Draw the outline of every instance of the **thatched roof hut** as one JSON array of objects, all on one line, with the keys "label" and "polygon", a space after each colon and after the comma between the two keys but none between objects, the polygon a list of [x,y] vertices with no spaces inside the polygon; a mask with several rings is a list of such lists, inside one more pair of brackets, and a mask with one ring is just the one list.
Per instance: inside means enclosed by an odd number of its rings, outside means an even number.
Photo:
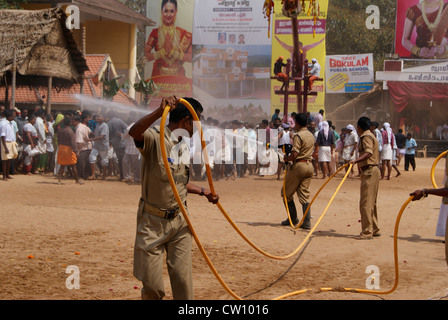
[{"label": "thatched roof hut", "polygon": [[14,51],[16,56],[17,74],[17,85],[23,85],[44,86],[48,85],[48,77],[53,77],[53,87],[68,87],[75,83],[80,81],[82,76],[88,69],[85,58],[76,43],[71,32],[66,26],[67,15],[60,7],[41,10],[0,10],[0,67],[0,85],[10,84],[11,73],[14,67]]}]

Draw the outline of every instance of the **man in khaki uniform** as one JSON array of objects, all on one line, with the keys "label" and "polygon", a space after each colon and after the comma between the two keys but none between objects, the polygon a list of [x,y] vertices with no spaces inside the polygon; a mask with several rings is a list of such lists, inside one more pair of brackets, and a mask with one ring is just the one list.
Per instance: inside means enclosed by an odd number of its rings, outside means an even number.
[{"label": "man in khaki uniform", "polygon": [[[428,196],[429,195],[433,195],[442,197],[443,204],[448,204],[448,179],[445,179],[445,184],[443,188],[435,189],[427,189],[417,190],[410,194],[410,196],[414,196],[413,201],[419,200]],[[448,265],[448,218],[446,222],[445,233],[445,249],[446,261]],[[445,165],[445,175],[448,176],[448,156],[447,154]]]},{"label": "man in khaki uniform", "polygon": [[361,219],[361,225],[362,231],[360,235],[354,238],[359,240],[366,239],[373,239],[373,237],[380,236],[378,224],[377,207],[377,199],[380,177],[380,172],[377,165],[379,162],[379,145],[377,140],[370,130],[370,119],[366,117],[362,117],[358,120],[357,129],[358,134],[360,137],[358,147],[359,157],[350,163],[354,164],[358,163],[361,173],[360,209]]},{"label": "man in khaki uniform", "polygon": [[[160,126],[149,127],[162,116],[165,107],[170,106],[169,122],[165,130],[165,142],[171,171],[182,202],[186,205],[187,193],[192,193],[207,197],[210,202],[217,203],[220,198],[204,188],[189,183],[189,159],[188,148],[183,140],[179,141],[178,137],[187,132],[190,138],[193,133],[193,118],[188,109],[175,96],[162,99],[159,109],[137,121],[130,129],[129,135],[133,137],[136,145],[143,157],[142,166],[142,193],[137,214],[137,226],[134,253],[134,276],[143,283],[141,295],[142,299],[161,300],[165,295],[162,272],[164,255],[166,251],[166,259],[174,300],[193,300],[192,262],[191,258],[192,236],[176,200],[167,176],[161,153],[160,136]],[[190,98],[183,98],[190,103],[199,116],[203,110],[199,102]]]},{"label": "man in khaki uniform", "polygon": [[[312,156],[314,149],[315,140],[313,135],[307,128],[307,119],[306,114],[300,113],[295,116],[295,133],[293,137],[293,147],[290,155],[285,156],[284,161],[292,163],[286,173],[285,180],[285,191],[288,209],[292,220],[293,224],[297,224],[299,221],[297,217],[297,211],[293,199],[295,192],[298,195],[299,201],[302,205],[303,214],[305,213],[309,205],[309,189],[314,171],[312,163]],[[311,229],[311,210],[309,210],[300,228]],[[289,218],[281,223],[286,226],[290,225]],[[280,195],[284,196],[283,187]]]}]

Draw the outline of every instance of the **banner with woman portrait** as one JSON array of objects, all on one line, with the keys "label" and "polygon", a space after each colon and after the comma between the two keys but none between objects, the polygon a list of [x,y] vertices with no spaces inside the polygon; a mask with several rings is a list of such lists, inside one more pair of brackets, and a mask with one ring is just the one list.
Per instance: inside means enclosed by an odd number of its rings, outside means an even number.
[{"label": "banner with woman portrait", "polygon": [[403,58],[416,59],[448,59],[448,32],[448,0],[397,0],[396,38],[395,41],[395,53]]},{"label": "banner with woman portrait", "polygon": [[157,23],[154,28],[148,28],[145,47],[145,79],[152,79],[159,90],[158,94],[151,99],[151,105],[158,105],[161,97],[172,95],[176,95],[180,97],[188,96],[192,96],[192,33],[194,0],[153,0],[147,2],[147,16]]}]

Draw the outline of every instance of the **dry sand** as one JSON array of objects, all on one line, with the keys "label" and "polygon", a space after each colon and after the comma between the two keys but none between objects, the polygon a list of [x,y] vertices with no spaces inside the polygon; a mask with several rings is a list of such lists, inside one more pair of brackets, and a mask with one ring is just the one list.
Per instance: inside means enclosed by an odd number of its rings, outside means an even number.
[{"label": "dry sand", "polygon": [[[258,253],[238,235],[218,209],[199,196],[190,196],[188,201],[191,221],[208,255],[225,282],[236,294],[245,299],[268,300],[293,291],[308,288],[312,291],[289,298],[295,300],[409,300],[448,299],[448,272],[442,239],[434,235],[441,199],[434,197],[411,203],[405,211],[399,227],[398,248],[399,283],[394,293],[384,295],[318,291],[323,287],[337,287],[366,288],[367,266],[374,265],[379,268],[380,291],[388,291],[395,282],[393,236],[396,219],[401,206],[409,197],[409,193],[417,188],[431,187],[430,168],[435,158],[418,158],[416,171],[405,172],[401,164],[402,175],[389,181],[381,181],[378,200],[380,225],[382,236],[368,241],[359,241],[352,238],[360,232],[358,205],[360,178],[347,179],[331,206],[302,250],[288,260],[275,260]],[[83,185],[76,185],[73,180],[64,180],[64,185],[59,185],[52,175],[16,176],[9,182],[0,181],[1,208],[0,217],[0,300],[139,300],[141,284],[132,275],[137,202],[140,195],[140,186],[127,184],[109,179],[105,181],[88,181]],[[295,250],[304,240],[309,231],[279,226],[286,214],[280,195],[281,181],[276,181],[276,175],[215,182],[215,187],[221,198],[221,204],[245,235],[260,248],[274,255],[283,256]],[[196,300],[233,300],[209,269],[196,244],[193,244],[193,259],[195,294]],[[312,222],[314,226],[343,177],[342,172],[326,186],[312,207]],[[67,267],[73,265],[79,268],[80,288],[70,290],[66,288]],[[313,196],[323,183],[323,179],[313,179],[311,187]],[[437,166],[437,182],[442,183],[444,162]],[[165,270],[166,299],[172,299],[168,276]],[[197,182],[205,187],[207,182]]]}]

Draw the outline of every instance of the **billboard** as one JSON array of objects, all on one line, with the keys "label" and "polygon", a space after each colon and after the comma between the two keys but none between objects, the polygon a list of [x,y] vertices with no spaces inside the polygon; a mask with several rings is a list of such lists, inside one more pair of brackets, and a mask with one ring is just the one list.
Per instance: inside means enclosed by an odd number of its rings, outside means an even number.
[{"label": "billboard", "polygon": [[403,58],[416,59],[448,59],[447,39],[448,19],[448,1],[444,0],[436,1],[432,1],[431,4],[427,4],[428,1],[411,0],[397,0],[396,34],[395,43],[395,53]]},{"label": "billboard", "polygon": [[356,93],[365,92],[369,90],[373,87],[374,77],[373,54],[361,54],[357,55],[334,55],[326,57],[326,92],[330,94],[337,93]]},{"label": "billboard", "polygon": [[258,0],[206,0],[195,0],[193,31],[193,94],[205,107],[205,111],[212,110],[213,117],[225,121],[237,119],[257,125],[261,119],[270,117],[270,84],[271,40],[268,36],[268,25],[264,18],[262,6]]},{"label": "billboard", "polygon": [[153,0],[147,2],[147,16],[151,19],[156,22],[156,27],[146,29],[145,60],[145,79],[151,78],[159,89],[158,96],[152,99],[150,105],[157,106],[160,102],[160,97],[168,96],[174,94],[181,97],[188,96],[192,96],[192,38],[193,12],[194,0],[183,0],[171,1]]},{"label": "billboard", "polygon": [[[325,43],[326,20],[328,9],[328,0],[321,0],[319,3],[319,16],[314,26],[313,16],[307,14],[306,8],[298,15],[299,46],[303,53],[304,59],[308,59],[310,64],[313,58],[316,58],[321,67],[320,75],[321,79],[325,77],[326,52]],[[280,55],[286,59],[290,58],[293,62],[293,43],[291,19],[282,15],[282,0],[275,0],[275,8],[277,8],[274,15],[272,35],[272,64],[273,66]],[[308,96],[307,110],[313,113],[317,113],[320,109],[325,109],[325,82],[315,82],[312,90],[318,92],[318,96]],[[282,83],[276,80],[272,80],[271,87],[271,112],[273,113],[275,109],[283,110],[284,102],[284,95],[275,95],[275,91],[280,90]],[[297,95],[290,95],[288,101],[289,107],[288,112],[297,112]]]}]

